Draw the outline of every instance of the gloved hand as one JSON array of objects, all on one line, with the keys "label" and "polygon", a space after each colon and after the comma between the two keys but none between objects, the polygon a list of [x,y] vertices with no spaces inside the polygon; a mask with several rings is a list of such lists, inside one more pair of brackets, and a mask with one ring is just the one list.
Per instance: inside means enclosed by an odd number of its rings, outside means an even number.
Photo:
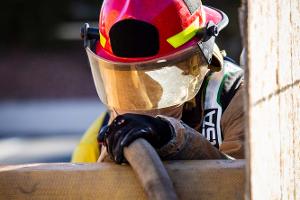
[{"label": "gloved hand", "polygon": [[159,148],[166,144],[171,138],[171,130],[167,122],[150,116],[145,115],[133,114],[126,114],[117,116],[109,126],[106,126],[101,129],[98,136],[98,142],[103,143],[107,148],[108,153],[113,161],[119,164],[125,161],[123,154],[123,148],[129,145],[135,140],[139,138],[143,138],[147,140],[154,148]]}]

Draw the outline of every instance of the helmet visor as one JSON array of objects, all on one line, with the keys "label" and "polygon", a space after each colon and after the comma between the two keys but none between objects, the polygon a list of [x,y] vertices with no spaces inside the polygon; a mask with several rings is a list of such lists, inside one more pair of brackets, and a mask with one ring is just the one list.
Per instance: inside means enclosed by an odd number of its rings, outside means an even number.
[{"label": "helmet visor", "polygon": [[112,109],[127,110],[135,111],[142,110],[149,110],[160,109],[180,105],[189,100],[195,97],[208,70],[206,61],[196,46],[190,48],[173,55],[158,59],[143,62],[133,63],[121,63],[108,61],[98,56],[88,47],[86,49],[98,95],[103,103]]}]

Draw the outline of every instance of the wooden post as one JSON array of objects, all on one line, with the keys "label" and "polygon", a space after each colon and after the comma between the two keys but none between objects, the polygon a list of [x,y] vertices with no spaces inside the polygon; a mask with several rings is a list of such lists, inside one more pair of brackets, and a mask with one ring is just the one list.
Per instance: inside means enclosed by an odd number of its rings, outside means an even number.
[{"label": "wooden post", "polygon": [[247,57],[246,82],[248,90],[246,96],[246,107],[248,115],[247,124],[247,181],[246,195],[247,199],[275,199],[300,200],[300,0],[249,0],[247,3],[247,28],[246,35]]}]

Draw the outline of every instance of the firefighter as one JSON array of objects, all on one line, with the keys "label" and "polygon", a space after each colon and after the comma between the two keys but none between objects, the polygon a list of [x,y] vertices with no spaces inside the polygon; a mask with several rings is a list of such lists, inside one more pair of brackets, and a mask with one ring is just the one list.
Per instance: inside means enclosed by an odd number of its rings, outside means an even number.
[{"label": "firefighter", "polygon": [[[138,1],[126,0],[104,0],[99,19],[99,29],[91,28],[86,24],[82,31],[84,42],[97,92],[101,100],[106,106],[108,111],[99,118],[95,122],[85,134],[73,154],[72,162],[96,162],[100,154],[108,153],[110,159],[118,163],[125,162],[122,149],[138,138],[144,138],[155,148],[162,159],[223,159],[244,158],[244,121],[243,98],[243,70],[225,55],[224,51],[220,51],[215,41],[219,33],[228,23],[228,18],[222,11],[202,5],[201,1],[187,0],[142,0]],[[98,142],[103,145],[100,152]]]}]

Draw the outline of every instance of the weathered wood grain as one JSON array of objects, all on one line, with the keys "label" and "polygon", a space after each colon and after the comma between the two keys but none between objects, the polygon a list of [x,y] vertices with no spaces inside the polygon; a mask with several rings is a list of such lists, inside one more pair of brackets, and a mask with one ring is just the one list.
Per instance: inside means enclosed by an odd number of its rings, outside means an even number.
[{"label": "weathered wood grain", "polygon": [[300,109],[300,31],[300,4],[299,0],[287,0],[265,1],[253,0],[247,2],[247,37],[246,41],[247,49],[247,68],[246,81],[248,90],[246,96],[246,109],[248,114],[247,125],[247,164],[247,182],[246,195],[247,199],[282,199],[295,200],[300,199],[299,169],[300,151]]},{"label": "weathered wood grain", "polygon": [[[9,166],[0,166],[0,199],[78,199],[145,199],[144,193],[137,179],[129,166],[122,166],[111,163],[85,164],[40,164]],[[210,199],[214,200],[233,199],[243,199],[244,193],[244,173],[245,161],[241,160],[235,161],[230,161],[213,160],[209,161],[176,161],[164,163],[174,183],[175,189],[180,199]]]}]

